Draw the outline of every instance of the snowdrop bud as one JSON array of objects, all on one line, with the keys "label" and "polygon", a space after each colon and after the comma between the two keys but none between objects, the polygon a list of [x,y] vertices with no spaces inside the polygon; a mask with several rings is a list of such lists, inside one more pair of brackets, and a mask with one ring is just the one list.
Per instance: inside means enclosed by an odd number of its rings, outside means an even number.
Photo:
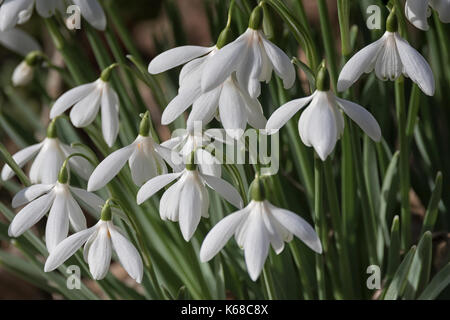
[{"label": "snowdrop bud", "polygon": [[226,45],[234,40],[233,33],[230,27],[228,26],[223,29],[218,38],[216,46],[219,50],[220,49]]},{"label": "snowdrop bud", "polygon": [[112,70],[117,67],[118,67],[118,63],[114,63],[112,64],[103,70],[100,77],[104,82],[108,82],[110,78]]},{"label": "snowdrop bud", "polygon": [[195,151],[196,150],[192,151],[188,158],[186,165],[186,169],[190,171],[194,171],[196,170],[195,157]]},{"label": "snowdrop bud", "polygon": [[101,214],[101,220],[104,221],[111,221],[112,217],[112,211],[109,202],[110,202],[109,198],[105,203],[102,209]]},{"label": "snowdrop bud", "polygon": [[316,79],[316,86],[317,90],[322,91],[329,91],[330,89],[330,77],[328,72],[325,66],[325,63],[321,63],[323,64],[321,65],[318,73]]},{"label": "snowdrop bud", "polygon": [[34,70],[35,69],[26,62],[27,61],[22,61],[15,69],[12,76],[12,82],[14,86],[24,86],[30,83],[33,78]]},{"label": "snowdrop bud", "polygon": [[67,165],[68,159],[66,159],[63,164],[59,172],[58,177],[58,182],[62,184],[67,184],[69,181],[69,170],[67,167]]},{"label": "snowdrop bud", "polygon": [[265,199],[265,192],[263,183],[261,179],[257,176],[250,186],[250,196],[251,200],[256,201],[264,201]]},{"label": "snowdrop bud", "polygon": [[263,17],[263,9],[261,5],[258,5],[252,12],[249,21],[249,28],[254,29],[252,30],[257,30],[261,29],[262,25]]},{"label": "snowdrop bud", "polygon": [[386,21],[386,30],[390,32],[397,32],[398,28],[398,23],[397,16],[395,11],[395,7],[393,7]]},{"label": "snowdrop bud", "polygon": [[51,121],[47,128],[46,137],[49,138],[57,138],[57,134],[56,119],[55,119]]},{"label": "snowdrop bud", "polygon": [[149,111],[145,112],[140,123],[139,131],[139,135],[145,137],[149,136],[150,128],[150,120]]}]

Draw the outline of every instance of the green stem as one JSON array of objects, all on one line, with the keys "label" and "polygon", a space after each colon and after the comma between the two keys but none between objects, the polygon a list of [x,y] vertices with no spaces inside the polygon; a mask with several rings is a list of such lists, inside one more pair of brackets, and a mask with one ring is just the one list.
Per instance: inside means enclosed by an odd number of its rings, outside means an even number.
[{"label": "green stem", "polygon": [[275,288],[274,286],[273,279],[269,266],[268,268],[268,261],[266,261],[266,262],[263,269],[263,278],[267,293],[268,299],[269,300],[277,300]]},{"label": "green stem", "polygon": [[409,169],[409,160],[408,141],[406,135],[406,107],[405,103],[404,80],[403,75],[395,81],[395,97],[397,114],[399,147],[400,151],[399,168],[401,203],[401,249],[406,250],[411,246],[411,215],[409,199],[410,182]]},{"label": "green stem", "polygon": [[5,146],[0,142],[0,158],[12,169],[19,179],[23,185],[27,187],[31,185],[31,182],[23,171],[18,165],[7,150]]},{"label": "green stem", "polygon": [[314,199],[315,209],[314,208],[315,216],[315,228],[318,235],[321,241],[323,249],[323,255],[316,254],[316,275],[318,287],[318,295],[320,300],[326,299],[326,283],[325,278],[324,255],[328,250],[328,245],[326,229],[325,228],[326,222],[324,218],[323,201],[323,192],[322,169],[322,164],[320,159],[315,154],[314,164],[315,186],[315,195]]},{"label": "green stem", "polygon": [[328,14],[328,10],[326,0],[319,0],[317,1],[319,12],[320,22],[323,41],[328,64],[328,68],[330,75],[331,80],[333,84],[334,88],[336,88],[337,80],[337,68],[335,59],[336,55],[335,48],[330,20]]}]

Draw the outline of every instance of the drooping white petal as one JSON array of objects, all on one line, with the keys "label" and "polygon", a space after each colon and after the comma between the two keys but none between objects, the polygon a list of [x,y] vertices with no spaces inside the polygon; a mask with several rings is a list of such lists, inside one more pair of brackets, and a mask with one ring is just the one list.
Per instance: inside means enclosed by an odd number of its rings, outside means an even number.
[{"label": "drooping white petal", "polygon": [[[336,119],[334,114],[332,102],[328,99],[328,92],[318,91],[310,105],[301,116],[299,123],[299,131],[303,142],[307,145],[312,145],[319,156],[324,161],[333,150],[338,138]],[[308,122],[302,121],[306,115],[309,115]],[[303,127],[300,125],[306,125]]]},{"label": "drooping white petal", "polygon": [[415,82],[424,93],[430,96],[434,95],[435,89],[435,82],[433,74],[431,68],[427,62],[422,56],[419,52],[412,47],[403,39],[396,33],[394,36],[400,57],[402,63],[406,74],[411,80]]},{"label": "drooping white petal", "polygon": [[161,198],[160,203],[159,210],[161,219],[163,220],[178,221],[178,215],[179,203],[182,187],[182,185],[179,180],[165,191]]},{"label": "drooping white petal", "polygon": [[12,29],[0,32],[0,44],[9,49],[25,57],[29,52],[34,51],[40,51],[42,50],[38,42],[33,38],[25,32],[19,29]]},{"label": "drooping white petal", "polygon": [[200,188],[205,188],[200,182],[195,180],[196,178],[192,176],[188,176],[185,181],[183,188],[181,191],[179,206],[179,223],[181,232],[185,241],[189,241],[193,235],[201,219],[202,207],[201,199],[202,195]]},{"label": "drooping white petal", "polygon": [[318,253],[322,253],[322,248],[320,240],[317,235],[314,229],[302,218],[294,213],[284,209],[278,208],[268,203],[271,212],[277,221],[284,227],[296,236],[301,240],[309,247],[313,250]]},{"label": "drooping white petal", "polygon": [[55,193],[51,192],[31,202],[20,211],[14,218],[9,227],[8,231],[8,235],[14,237],[18,237],[30,228],[35,224],[47,213],[51,206],[55,197]]},{"label": "drooping white petal", "polygon": [[245,208],[227,216],[220,221],[209,231],[204,240],[201,247],[200,252],[200,259],[202,262],[206,262],[213,258],[225,245],[237,229],[237,227],[241,224],[244,217],[246,217],[249,211],[248,207]]},{"label": "drooping white petal", "polygon": [[382,49],[385,41],[385,37],[383,37],[365,47],[359,51],[345,64],[340,73],[338,81],[337,88],[340,92],[347,90],[350,86],[354,84],[364,72],[368,71],[368,67],[375,60],[380,49]]},{"label": "drooping white petal", "polygon": [[204,64],[208,58],[211,54],[211,53],[207,55],[193,60],[184,65],[181,70],[179,76],[179,87],[182,87],[186,85],[193,77],[197,77],[199,75],[195,75],[199,72],[201,73],[203,70]]},{"label": "drooping white petal", "polygon": [[256,129],[262,129],[266,128],[267,120],[264,115],[262,107],[258,99],[254,99],[249,96],[248,93],[241,89],[241,95],[244,100],[245,104],[248,121],[249,125]]},{"label": "drooping white petal", "polygon": [[79,188],[74,187],[70,187],[70,190],[72,193],[76,198],[83,208],[84,208],[92,213],[94,213],[96,218],[100,217],[100,212],[102,207],[105,202],[104,200],[95,194]]},{"label": "drooping white petal", "polygon": [[87,228],[86,218],[85,217],[80,207],[73,197],[70,194],[67,198],[67,209],[69,217],[70,224],[71,224],[75,232],[78,232],[83,230]]},{"label": "drooping white petal", "polygon": [[177,173],[173,173],[161,175],[154,178],[146,182],[139,190],[137,196],[137,204],[141,204],[161,189],[179,177],[183,172],[179,172]]},{"label": "drooping white petal", "polygon": [[86,127],[92,123],[97,115],[100,108],[101,100],[101,92],[100,88],[96,88],[85,97],[74,105],[70,112],[70,118],[73,125],[78,128]]},{"label": "drooping white petal", "polygon": [[56,138],[46,138],[40,151],[36,157],[31,167],[29,176],[32,183],[39,183],[48,184],[55,183],[57,179],[60,169],[65,159],[64,154],[62,150],[60,141]]},{"label": "drooping white petal", "polygon": [[250,214],[249,219],[251,219],[248,224],[244,245],[244,254],[248,272],[252,280],[256,281],[261,272],[268,254],[270,242],[264,223],[261,210],[260,208],[255,207]]},{"label": "drooping white petal", "polygon": [[204,179],[208,186],[217,192],[226,200],[230,203],[237,208],[243,208],[243,201],[239,193],[231,184],[224,180],[220,178],[204,174],[201,174],[201,177]]},{"label": "drooping white petal", "polygon": [[98,226],[99,229],[97,235],[91,244],[89,249],[88,256],[88,260],[89,268],[93,278],[97,280],[103,279],[106,275],[109,269],[112,253],[112,245],[108,228],[106,222],[101,221],[102,224]]},{"label": "drooping white petal", "polygon": [[272,131],[276,132],[283,126],[300,110],[310,102],[314,98],[315,93],[307,97],[302,98],[293,100],[286,103],[277,109],[270,117],[267,122],[266,127],[266,131]]},{"label": "drooping white petal", "polygon": [[66,92],[58,98],[51,108],[50,114],[50,118],[53,119],[58,116],[65,112],[65,111],[84,98],[90,95],[94,91],[95,91],[97,86],[96,81],[92,83],[84,84],[76,87]]},{"label": "drooping white petal", "polygon": [[102,132],[104,137],[105,141],[109,147],[112,147],[116,139],[119,132],[119,100],[116,92],[106,83],[104,86],[101,101]]},{"label": "drooping white petal", "polygon": [[112,153],[101,162],[96,168],[92,174],[89,179],[88,184],[87,191],[95,191],[103,187],[116,176],[128,160],[133,152],[135,147],[134,145],[130,145]]},{"label": "drooping white petal", "polygon": [[222,93],[221,93],[219,101],[219,107],[220,117],[223,127],[227,130],[227,134],[236,139],[239,139],[243,132],[246,126],[247,120],[247,114],[245,108],[245,103],[240,93],[238,88],[230,78],[223,85]]},{"label": "drooping white petal", "polygon": [[132,176],[133,182],[138,186],[142,186],[146,182],[153,178],[158,174],[157,165],[155,158],[148,155],[144,153],[144,150],[140,150],[144,147],[142,146],[136,149],[131,156],[129,160],[129,164]]},{"label": "drooping white petal", "polygon": [[81,15],[95,28],[103,32],[106,28],[107,20],[103,9],[97,0],[71,0],[80,7]]},{"label": "drooping white petal", "polygon": [[416,27],[424,31],[429,29],[427,18],[427,13],[429,2],[429,0],[406,0],[405,7],[405,15],[408,20]]},{"label": "drooping white petal", "polygon": [[111,222],[108,222],[108,226],[111,237],[113,247],[121,264],[130,276],[139,283],[141,283],[143,275],[143,265],[142,260],[138,252],[133,244],[114,226],[113,226]]},{"label": "drooping white petal", "polygon": [[377,142],[381,140],[381,129],[375,118],[369,113],[366,109],[359,105],[350,101],[338,98],[336,98],[339,104],[342,109],[352,120],[356,122],[361,129],[373,140]]},{"label": "drooping white petal", "polygon": [[269,211],[267,206],[265,204],[263,218],[270,242],[276,254],[280,254],[284,249],[284,240],[286,233],[289,233],[285,228],[281,226],[279,222],[275,219]]},{"label": "drooping white petal", "polygon": [[29,187],[25,188],[20,191],[13,197],[12,202],[12,207],[15,208],[19,207],[27,203],[32,201],[52,189],[54,185],[52,184],[37,184]]},{"label": "drooping white petal", "polygon": [[219,50],[206,64],[202,75],[201,84],[202,92],[207,92],[215,88],[221,84],[230,76],[232,72],[236,70],[244,56],[247,54],[248,46],[248,29],[247,31],[231,43],[228,44]]},{"label": "drooping white petal", "polygon": [[151,61],[148,68],[149,73],[153,74],[157,74],[173,68],[183,64],[210,52],[213,48],[209,47],[195,46],[191,46],[182,46],[171,49],[164,52],[160,54]]},{"label": "drooping white petal", "polygon": [[260,48],[259,43],[259,37],[257,31],[250,31],[248,38],[248,48],[246,54],[242,53],[243,55],[242,61],[237,69],[236,74],[239,85],[253,98],[257,98],[260,94],[260,84],[259,79],[262,69],[262,57]]},{"label": "drooping white petal", "polygon": [[[37,143],[39,144],[32,145],[23,149],[12,156],[15,161],[18,165],[19,167],[23,167],[28,161],[36,155],[41,148],[43,144],[44,143]],[[6,181],[7,180],[11,178],[16,174],[14,172],[6,163],[2,169],[1,176],[2,180]]]},{"label": "drooping white petal", "polygon": [[45,234],[45,240],[48,251],[52,252],[57,245],[63,240],[67,237],[69,229],[69,219],[67,209],[67,194],[55,190],[56,196],[52,206],[47,220]]},{"label": "drooping white petal", "polygon": [[4,0],[0,7],[0,31],[5,31],[11,29],[16,26],[19,22],[19,17],[21,13],[29,10],[29,8],[33,6],[34,0]]},{"label": "drooping white petal", "polygon": [[274,70],[279,77],[283,80],[283,85],[285,89],[291,88],[294,84],[296,75],[295,73],[295,69],[288,56],[279,48],[275,45],[269,41],[262,35],[260,38],[262,41],[263,46],[267,55],[270,60]]},{"label": "drooping white petal", "polygon": [[88,229],[81,231],[70,236],[61,242],[50,254],[46,261],[44,268],[44,272],[49,272],[54,270],[62,264],[77,251],[97,229],[97,225]]},{"label": "drooping white petal", "polygon": [[161,157],[157,159],[160,166],[161,171],[160,174],[164,174],[167,173],[167,167],[164,162],[165,161],[170,165],[173,170],[174,171],[178,172],[183,170],[183,160],[181,156],[178,152],[172,150],[167,147],[161,146],[163,145],[154,144],[155,151]]},{"label": "drooping white petal", "polygon": [[439,18],[442,22],[446,23],[450,23],[450,1],[448,0],[430,0],[430,6],[438,12]]},{"label": "drooping white petal", "polygon": [[183,90],[180,90],[177,96],[173,98],[164,110],[161,119],[161,124],[165,125],[169,124],[179,117],[179,116],[191,106],[200,95],[200,89],[199,84],[194,81],[183,87],[182,86]]},{"label": "drooping white petal", "polygon": [[191,111],[188,118],[187,125],[188,128],[194,128],[194,121],[201,121],[203,126],[210,122],[214,117],[216,113],[219,104],[219,100],[221,92],[221,87],[217,87],[217,88],[203,94],[199,98],[195,100]]}]

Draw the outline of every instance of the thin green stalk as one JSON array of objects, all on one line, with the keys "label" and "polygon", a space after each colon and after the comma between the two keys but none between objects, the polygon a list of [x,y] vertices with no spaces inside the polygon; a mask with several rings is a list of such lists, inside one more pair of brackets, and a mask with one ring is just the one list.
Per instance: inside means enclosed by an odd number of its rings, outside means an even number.
[{"label": "thin green stalk", "polygon": [[320,22],[323,41],[326,55],[328,64],[328,68],[330,75],[331,81],[335,89],[336,87],[338,76],[337,72],[336,57],[334,39],[330,22],[326,0],[319,0],[317,1],[319,12]]},{"label": "thin green stalk", "polygon": [[272,275],[269,267],[268,266],[268,262],[267,260],[263,268],[263,279],[267,294],[268,300],[276,300],[277,298]]},{"label": "thin green stalk", "polygon": [[397,114],[399,147],[400,152],[399,159],[399,173],[400,183],[401,205],[401,249],[406,250],[411,246],[411,213],[409,199],[410,182],[409,167],[409,154],[408,141],[406,135],[406,107],[405,103],[404,80],[403,75],[395,81],[395,97]]},{"label": "thin green stalk", "polygon": [[324,253],[320,255],[316,253],[316,274],[318,289],[318,296],[320,300],[326,299],[326,283],[325,276],[324,255],[328,250],[328,245],[326,229],[325,227],[326,223],[324,215],[323,204],[323,192],[322,169],[322,164],[320,160],[316,154],[314,161],[315,187],[315,198],[314,196],[315,204],[315,228],[318,235],[321,241]]},{"label": "thin green stalk", "polygon": [[347,58],[351,54],[350,31],[349,21],[350,15],[350,0],[337,0],[337,5],[339,25],[340,29],[341,43],[341,51],[343,56]]}]

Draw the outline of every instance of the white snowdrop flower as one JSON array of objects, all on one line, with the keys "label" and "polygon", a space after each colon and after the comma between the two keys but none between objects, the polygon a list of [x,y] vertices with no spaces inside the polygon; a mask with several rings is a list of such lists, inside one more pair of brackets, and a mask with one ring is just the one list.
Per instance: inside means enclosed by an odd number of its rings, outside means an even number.
[{"label": "white snowdrop flower", "polygon": [[201,81],[202,92],[206,92],[210,91],[223,83],[235,71],[240,86],[253,98],[257,98],[260,94],[260,81],[270,81],[273,69],[280,78],[282,78],[285,89],[292,87],[295,81],[295,69],[289,58],[282,50],[266,39],[261,29],[262,19],[262,7],[258,6],[252,13],[250,20],[248,29],[234,41],[220,49],[207,63],[204,68]]},{"label": "white snowdrop flower", "polygon": [[158,145],[149,134],[150,124],[149,113],[146,112],[141,122],[139,135],[133,143],[112,153],[103,160],[96,168],[89,179],[87,191],[94,191],[103,187],[116,176],[126,163],[128,161],[133,181],[136,185],[141,186],[147,181],[158,175],[167,173],[167,168],[164,159],[171,165],[172,155],[170,149]]},{"label": "white snowdrop flower", "polygon": [[110,148],[113,145],[118,135],[119,129],[119,99],[117,94],[111,86],[109,82],[110,70],[117,65],[114,65],[104,70],[101,77],[95,81],[90,83],[78,86],[68,91],[58,98],[54,104],[50,112],[50,116],[52,119],[60,115],[73,106],[70,113],[70,118],[73,125],[78,128],[86,127],[94,121],[101,107],[102,129],[102,133],[105,141]]},{"label": "white snowdrop flower", "polygon": [[29,35],[23,31],[19,29],[10,29],[6,31],[0,31],[0,44],[9,49],[25,57],[29,52],[36,51],[40,51],[41,48],[37,41]]},{"label": "white snowdrop flower", "polygon": [[32,81],[34,73],[34,67],[30,65],[25,61],[22,61],[15,69],[12,76],[12,82],[14,86],[24,86],[28,84]]},{"label": "white snowdrop flower", "polygon": [[69,223],[76,232],[86,229],[86,220],[76,198],[81,197],[83,202],[92,203],[92,199],[99,204],[103,201],[93,194],[87,196],[83,190],[69,186],[69,171],[66,160],[59,173],[58,182],[50,184],[38,184],[25,188],[15,195],[12,201],[12,207],[15,208],[25,205],[27,205],[17,213],[10,225],[8,231],[9,236],[18,237],[38,222],[49,212],[45,233],[45,240],[48,251],[50,252],[63,240],[67,237],[69,230]]},{"label": "white snowdrop flower", "polygon": [[334,93],[330,90],[328,73],[324,67],[322,67],[317,77],[317,90],[310,96],[290,101],[283,105],[274,112],[267,122],[266,130],[270,133],[278,130],[298,112],[299,110],[308,105],[301,115],[298,124],[298,128],[301,139],[306,146],[312,146],[323,161],[324,161],[333,150],[344,129],[344,119],[340,110],[344,112],[372,139],[377,142],[381,140],[381,130],[376,120],[368,111],[358,104],[336,97]]},{"label": "white snowdrop flower", "polygon": [[122,266],[130,276],[138,283],[142,282],[143,272],[143,265],[142,260],[136,248],[127,238],[119,228],[115,227],[111,219],[111,211],[108,201],[103,208],[100,221],[91,228],[75,233],[64,240],[50,252],[44,267],[44,272],[49,272],[56,269],[75,253],[84,243],[84,258],[89,266],[90,272],[95,280],[100,280],[104,278],[108,272],[110,266],[113,250],[117,255],[117,257]]},{"label": "white snowdrop flower", "polygon": [[427,18],[431,15],[430,7],[437,11],[439,16],[440,20],[445,23],[450,23],[450,0],[406,0],[405,7],[405,15],[410,22],[416,27],[420,29],[425,31],[429,29]]},{"label": "white snowdrop flower", "polygon": [[[41,17],[48,18],[54,15],[58,11],[65,13],[66,7],[64,1],[58,0],[6,0],[1,4],[0,11],[0,30],[3,31],[8,30],[14,27],[18,24],[22,24],[28,21],[31,17],[35,6],[37,11]],[[80,9],[81,14],[94,28],[101,30],[105,30],[106,26],[106,16],[101,6],[97,0],[73,0],[67,2],[67,5],[71,3],[77,5]]]},{"label": "white snowdrop flower", "polygon": [[425,59],[421,56],[419,52],[412,47],[398,34],[395,13],[393,9],[387,21],[387,30],[381,38],[373,43],[367,46],[354,55],[344,66],[339,76],[337,87],[339,91],[345,91],[358,80],[363,73],[369,73],[374,70],[377,77],[384,81],[389,80],[393,81],[403,74],[417,84],[424,93],[430,96],[434,95],[435,89],[435,80],[431,68]]},{"label": "white snowdrop flower", "polygon": [[322,248],[321,243],[315,231],[306,221],[296,214],[287,210],[276,207],[264,198],[264,191],[258,179],[253,182],[251,189],[251,193],[252,199],[246,207],[236,212],[229,215],[217,223],[209,232],[204,240],[200,250],[200,260],[204,262],[208,261],[214,257],[226,244],[233,234],[238,245],[243,249],[248,272],[252,280],[256,281],[261,272],[268,255],[270,244],[278,255],[284,250],[284,242],[290,242],[293,238],[293,234],[301,240],[309,247],[317,253],[322,253]]},{"label": "white snowdrop flower", "polygon": [[[23,167],[34,158],[29,174],[30,181],[34,184],[38,183],[47,184],[52,184],[57,180],[59,171],[65,159],[72,154],[77,153],[85,153],[84,149],[77,147],[72,147],[63,143],[57,138],[55,121],[52,121],[47,130],[47,137],[40,143],[27,147],[13,155],[13,159],[15,160],[19,167]],[[70,165],[79,176],[87,180],[92,172],[93,168],[89,161],[81,157],[74,157],[70,159]],[[2,170],[1,175],[2,180],[6,181],[16,175],[8,165],[5,165]]]},{"label": "white snowdrop flower", "polygon": [[[185,240],[189,241],[193,235],[199,223],[202,216],[208,218],[209,198],[206,185],[220,194],[226,200],[236,207],[241,208],[243,204],[242,198],[234,187],[226,181],[214,176],[204,174],[199,172],[194,164],[187,164],[186,169],[180,172],[167,174],[156,177],[150,180],[139,189],[137,196],[137,203],[141,204],[164,187],[176,180],[178,180],[165,191],[160,201],[160,216],[162,220],[179,221],[180,229]],[[195,163],[192,158],[191,163]]]}]

